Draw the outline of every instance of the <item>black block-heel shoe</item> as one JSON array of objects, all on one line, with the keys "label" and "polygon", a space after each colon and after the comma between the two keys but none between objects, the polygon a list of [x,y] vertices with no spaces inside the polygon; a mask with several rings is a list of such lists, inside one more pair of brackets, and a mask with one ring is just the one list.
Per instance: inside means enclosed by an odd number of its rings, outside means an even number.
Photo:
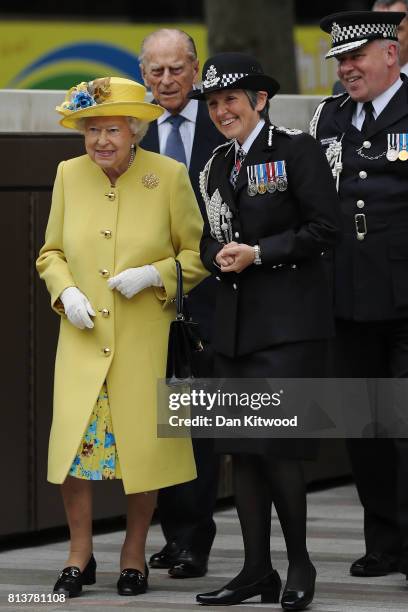
[{"label": "black block-heel shoe", "polygon": [[148,582],[147,580],[149,572],[147,565],[145,563],[145,572],[143,573],[139,570],[132,568],[127,568],[121,571],[117,585],[117,590],[119,595],[124,596],[134,596],[145,593],[148,587]]},{"label": "black block-heel shoe", "polygon": [[63,569],[59,575],[58,579],[53,588],[53,592],[63,594],[70,598],[79,596],[81,594],[83,585],[93,585],[96,581],[96,562],[93,553],[82,573],[78,566],[69,566]]},{"label": "black block-heel shoe", "polygon": [[227,586],[216,591],[208,593],[200,594],[196,595],[196,601],[203,605],[231,605],[238,604],[247,599],[260,595],[262,603],[278,603],[281,589],[281,580],[277,571],[273,569],[272,573],[260,580],[251,584],[234,589],[229,589],[227,584]]},{"label": "black block-heel shoe", "polygon": [[281,605],[284,610],[300,611],[308,607],[313,601],[315,591],[316,571],[315,567],[311,563],[310,568],[310,579],[308,587],[306,590],[289,589],[285,588],[283,594],[282,593]]}]

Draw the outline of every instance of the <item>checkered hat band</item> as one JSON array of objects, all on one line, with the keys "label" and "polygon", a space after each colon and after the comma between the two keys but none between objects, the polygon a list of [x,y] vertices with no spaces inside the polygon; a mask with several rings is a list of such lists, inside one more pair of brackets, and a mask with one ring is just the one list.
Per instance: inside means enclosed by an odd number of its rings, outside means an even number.
[{"label": "checkered hat band", "polygon": [[221,80],[221,86],[227,86],[232,84],[238,80],[249,75],[246,73],[229,73],[227,74],[223,74]]},{"label": "checkered hat band", "polygon": [[336,44],[350,39],[354,39],[369,36],[375,34],[380,34],[385,39],[397,39],[397,26],[394,24],[387,24],[381,23],[377,24],[373,23],[374,24],[359,24],[342,27],[338,27],[337,31],[332,34],[333,44]]}]

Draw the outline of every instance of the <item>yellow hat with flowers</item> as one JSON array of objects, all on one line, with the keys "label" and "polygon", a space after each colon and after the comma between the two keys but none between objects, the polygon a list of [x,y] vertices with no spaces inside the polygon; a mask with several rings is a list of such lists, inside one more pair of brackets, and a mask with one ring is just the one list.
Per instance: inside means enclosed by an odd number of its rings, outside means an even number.
[{"label": "yellow hat with flowers", "polygon": [[61,125],[68,128],[77,129],[77,121],[83,118],[103,116],[127,116],[136,118],[140,120],[149,122],[158,118],[165,111],[162,107],[145,101],[146,89],[143,85],[131,80],[119,77],[106,77],[87,82],[82,82],[70,89],[67,93],[64,102],[55,108],[63,117],[60,121]]}]

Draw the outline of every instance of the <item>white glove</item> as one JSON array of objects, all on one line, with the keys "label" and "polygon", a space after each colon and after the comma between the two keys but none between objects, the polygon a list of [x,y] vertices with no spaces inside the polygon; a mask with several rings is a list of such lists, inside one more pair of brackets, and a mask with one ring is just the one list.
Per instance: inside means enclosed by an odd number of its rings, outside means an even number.
[{"label": "white glove", "polygon": [[94,327],[94,324],[89,315],[95,316],[95,313],[89,301],[83,293],[77,288],[72,286],[67,288],[61,293],[60,298],[63,304],[66,315],[71,324],[80,329],[84,329],[86,327],[90,329]]},{"label": "white glove", "polygon": [[146,265],[139,267],[127,269],[108,280],[107,282],[110,289],[116,289],[126,297],[129,299],[144,289],[152,286],[161,287],[163,284],[160,275],[155,267],[151,265]]}]

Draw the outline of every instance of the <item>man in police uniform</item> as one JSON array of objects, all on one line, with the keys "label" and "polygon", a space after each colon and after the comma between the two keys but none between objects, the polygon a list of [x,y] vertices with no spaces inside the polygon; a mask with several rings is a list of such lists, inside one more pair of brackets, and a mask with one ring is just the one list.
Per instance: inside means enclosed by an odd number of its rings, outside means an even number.
[{"label": "man in police uniform", "polygon": [[[143,40],[140,56],[142,73],[146,86],[150,88],[156,102],[166,109],[160,120],[151,122],[148,131],[141,144],[142,148],[167,155],[185,163],[202,213],[204,215],[204,206],[199,193],[199,174],[216,146],[225,141],[213,126],[208,116],[206,105],[189,99],[187,95],[193,87],[199,69],[196,50],[193,39],[183,31],[175,29],[162,29],[153,32]],[[163,550],[153,555],[150,560],[150,568],[169,568],[169,574],[175,578],[186,578],[202,576],[206,573],[208,556],[215,536],[215,524],[213,517],[218,485],[218,461],[213,452],[213,440],[194,438],[193,444],[198,477],[192,482],[163,489],[158,494],[158,505],[163,532],[167,543]],[[188,304],[190,313],[199,325],[202,339],[210,344],[213,312],[215,281],[208,277],[189,294]],[[202,371],[202,377],[211,376],[211,371]],[[174,119],[180,123],[173,124]]]},{"label": "man in police uniform", "polygon": [[[398,25],[406,14],[393,12],[343,12],[322,19],[321,28],[332,35],[332,48],[325,57],[337,57],[338,75],[347,93],[328,98],[320,104],[311,122],[311,132],[324,147],[339,189],[343,218],[344,238],[335,250],[334,285],[337,336],[336,341],[337,375],[347,377],[408,377],[408,80],[399,72],[397,35]],[[350,570],[354,576],[380,576],[401,569],[407,572],[408,519],[408,439],[353,439],[348,442],[355,480],[364,510],[364,524],[366,555],[354,562]]]}]

